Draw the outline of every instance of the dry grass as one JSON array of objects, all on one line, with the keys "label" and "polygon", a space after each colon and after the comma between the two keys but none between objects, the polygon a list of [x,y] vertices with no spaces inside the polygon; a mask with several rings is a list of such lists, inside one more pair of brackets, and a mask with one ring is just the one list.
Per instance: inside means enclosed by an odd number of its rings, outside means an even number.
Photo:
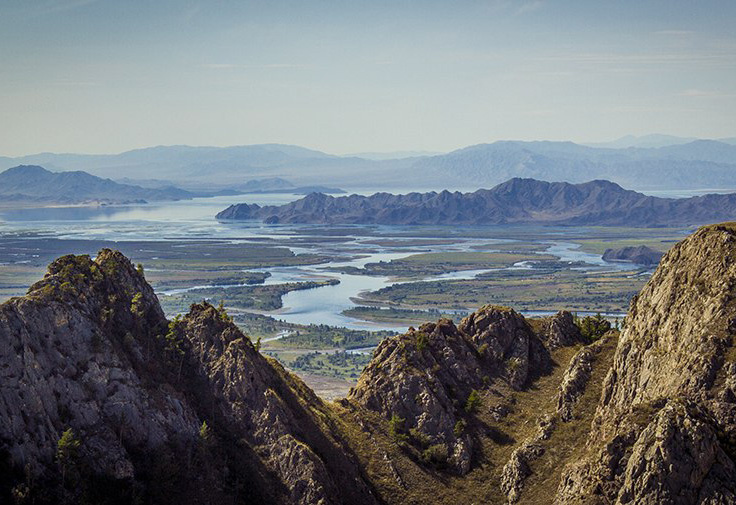
[{"label": "dry grass", "polygon": [[[499,487],[501,470],[515,448],[537,431],[537,421],[542,415],[555,412],[557,388],[570,360],[581,347],[559,349],[553,355],[556,365],[550,374],[539,378],[526,391],[514,391],[497,383],[483,392],[483,407],[469,422],[471,430],[481,434],[474,440],[477,450],[473,468],[465,477],[425,468],[414,461],[389,437],[387,421],[374,413],[344,402],[332,403],[332,410],[340,420],[344,435],[382,498],[393,503],[417,504],[438,503],[454,504],[459,503],[507,503]],[[597,357],[588,387],[577,403],[574,420],[568,423],[560,423],[549,440],[545,442],[546,453],[532,464],[533,475],[528,478],[522,496],[522,503],[551,503],[563,466],[581,454],[599,397],[603,381],[611,362],[616,343],[613,339]],[[493,420],[489,411],[490,406],[501,402],[511,406],[511,412],[498,423]],[[395,476],[394,469],[404,484],[400,485]]]}]

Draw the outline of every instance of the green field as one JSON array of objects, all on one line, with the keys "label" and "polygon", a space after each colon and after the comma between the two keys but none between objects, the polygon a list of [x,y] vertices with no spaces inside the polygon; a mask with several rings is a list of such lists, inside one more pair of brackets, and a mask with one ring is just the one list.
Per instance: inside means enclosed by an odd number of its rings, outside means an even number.
[{"label": "green field", "polygon": [[487,269],[498,269],[512,266],[516,263],[524,261],[534,261],[542,263],[549,263],[556,262],[557,258],[552,255],[517,252],[470,252],[452,251],[448,252],[426,253],[414,254],[402,259],[397,259],[387,262],[367,263],[363,269],[352,267],[327,269],[341,272],[359,275],[385,276],[397,279],[414,279],[456,271]]},{"label": "green field", "polygon": [[623,312],[627,310],[631,297],[639,291],[648,277],[637,275],[638,271],[608,273],[587,272],[572,270],[561,270],[549,272],[523,271],[507,271],[484,275],[472,280],[453,280],[422,282],[393,285],[364,295],[357,301],[366,305],[392,305],[398,308],[423,309],[429,308],[451,310],[472,310],[486,304],[510,306],[518,310],[555,311],[559,310],[584,311]]},{"label": "green field", "polygon": [[457,322],[468,313],[464,311],[449,315],[436,309],[420,310],[375,307],[369,306],[359,306],[354,308],[345,310],[342,313],[347,316],[363,320],[375,322],[403,324],[416,326],[429,321],[434,321],[442,317],[449,317]]}]

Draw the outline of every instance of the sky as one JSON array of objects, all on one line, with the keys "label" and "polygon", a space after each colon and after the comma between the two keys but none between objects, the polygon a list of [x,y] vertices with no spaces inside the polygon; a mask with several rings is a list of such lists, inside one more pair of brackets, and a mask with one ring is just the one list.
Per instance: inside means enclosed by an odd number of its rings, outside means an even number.
[{"label": "sky", "polygon": [[450,0],[292,0],[0,0],[0,155],[15,156],[40,152],[112,153],[154,145],[239,145],[263,143],[295,144],[336,154],[414,150],[443,151],[503,139],[593,142],[653,133],[706,138],[735,137],[736,129],[736,0],[681,0]]}]

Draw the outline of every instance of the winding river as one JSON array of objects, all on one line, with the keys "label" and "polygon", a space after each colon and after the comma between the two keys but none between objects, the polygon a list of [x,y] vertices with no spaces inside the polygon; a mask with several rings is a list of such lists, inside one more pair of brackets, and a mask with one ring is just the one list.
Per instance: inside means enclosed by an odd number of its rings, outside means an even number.
[{"label": "winding river", "polygon": [[[422,245],[428,238],[406,236],[408,227],[378,227],[379,233],[372,237],[359,227],[360,233],[345,238],[346,242],[319,241],[320,229],[329,237],[329,228],[309,227],[314,244],[290,248],[296,253],[321,253],[337,258],[330,263],[317,265],[265,268],[270,274],[265,284],[275,284],[337,278],[341,283],[308,290],[293,291],[282,297],[283,308],[268,314],[284,321],[301,324],[325,324],[358,329],[373,329],[404,330],[404,324],[371,323],[342,315],[343,310],[356,306],[352,299],[364,292],[380,289],[397,281],[388,277],[360,275],[336,272],[333,268],[346,267],[362,268],[368,263],[399,259],[422,252],[474,251],[481,245],[485,251],[495,243],[507,243],[511,240],[495,238],[458,238],[429,245]],[[215,213],[230,204],[243,201],[243,195],[150,205],[104,208],[30,209],[8,212],[0,215],[0,234],[31,233],[64,239],[87,240],[191,240],[219,238],[237,242],[274,238],[282,241],[303,236],[298,226],[269,226],[255,222],[219,222],[213,218]],[[604,262],[600,256],[581,251],[579,245],[564,241],[564,234],[560,240],[539,240],[547,246],[541,253],[557,256],[561,262],[578,263],[574,268],[593,268],[601,270],[627,270],[631,265]],[[247,195],[248,202],[263,204],[280,204],[297,199],[300,195]],[[471,279],[490,270],[481,269],[448,272],[420,280]],[[229,286],[193,286],[159,293],[173,294],[204,287],[233,287]],[[524,261],[507,268],[514,270],[534,268],[534,262]],[[379,237],[391,236],[389,245],[380,245]],[[391,231],[400,231],[405,235],[397,237]]]}]

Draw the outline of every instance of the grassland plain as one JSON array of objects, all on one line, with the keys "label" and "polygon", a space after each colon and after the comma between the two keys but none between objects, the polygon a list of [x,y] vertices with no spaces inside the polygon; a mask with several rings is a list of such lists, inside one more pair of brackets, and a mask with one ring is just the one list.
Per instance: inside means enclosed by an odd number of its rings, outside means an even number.
[{"label": "grassland plain", "polygon": [[404,309],[389,307],[390,308],[370,306],[358,306],[343,311],[343,314],[353,318],[376,322],[398,323],[417,326],[430,320],[435,320],[441,317],[449,317],[456,322],[469,313],[466,311],[453,311],[450,313],[431,308],[426,310]]},{"label": "grassland plain", "polygon": [[557,257],[547,254],[533,254],[522,252],[481,252],[452,251],[448,252],[438,252],[413,254],[401,259],[397,259],[387,262],[367,263],[363,269],[353,268],[334,269],[342,272],[362,275],[387,276],[396,279],[412,279],[454,272],[460,272],[470,270],[495,269],[510,267],[520,262],[531,261],[539,263],[549,263],[557,261]]},{"label": "grassland plain", "polygon": [[472,279],[414,282],[389,286],[376,291],[363,294],[355,300],[363,305],[384,306],[389,305],[393,308],[424,309],[430,308],[462,311],[488,303],[516,307],[520,310],[556,311],[560,310],[614,312],[624,312],[628,307],[630,299],[646,283],[647,277],[642,270],[606,272],[591,272],[569,269],[549,272],[529,270],[489,272]]}]

